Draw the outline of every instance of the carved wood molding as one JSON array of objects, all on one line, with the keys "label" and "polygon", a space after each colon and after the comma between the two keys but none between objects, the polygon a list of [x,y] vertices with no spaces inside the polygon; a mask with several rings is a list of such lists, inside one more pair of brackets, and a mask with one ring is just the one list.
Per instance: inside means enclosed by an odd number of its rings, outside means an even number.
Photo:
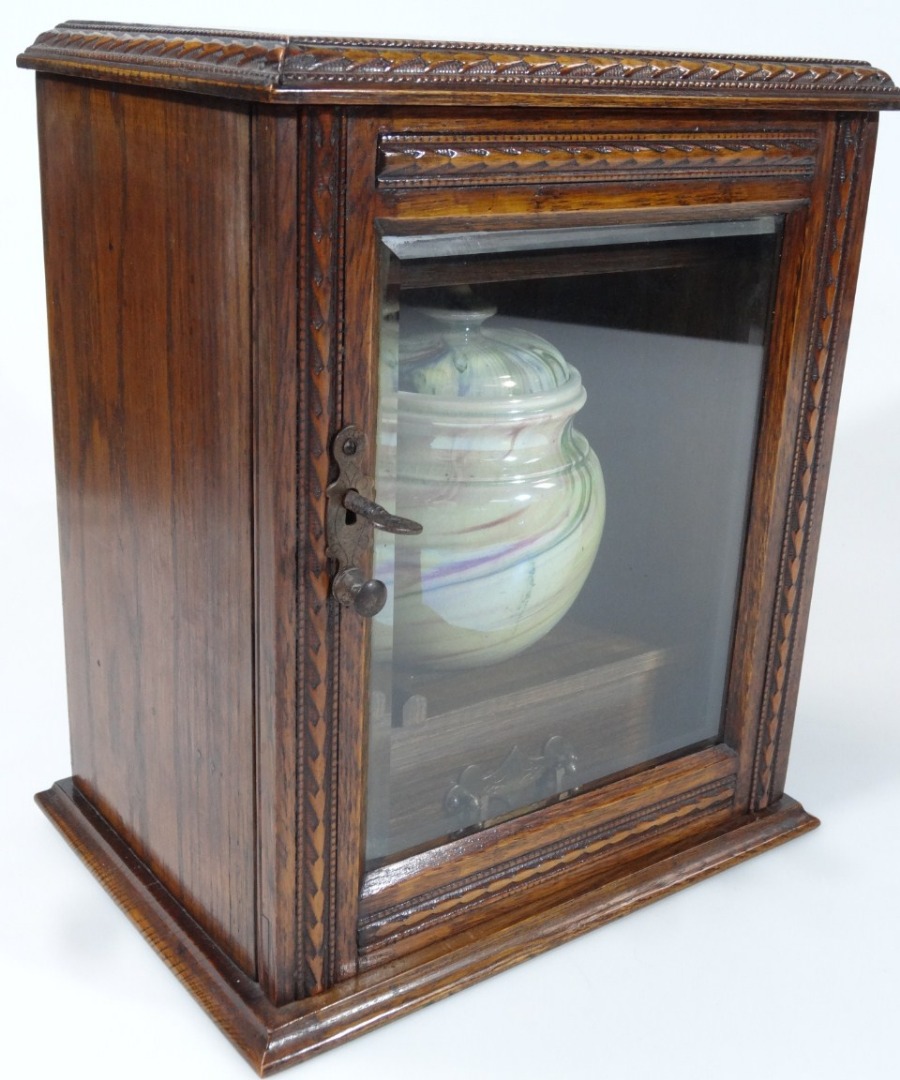
[{"label": "carved wood molding", "polygon": [[617,880],[598,883],[550,910],[519,913],[515,924],[495,925],[461,943],[456,963],[436,961],[432,954],[403,957],[387,973],[368,973],[335,986],[327,1001],[298,1002],[275,1010],[253,982],[230,961],[74,787],[73,781],[62,781],[38,797],[38,803],[110,895],[180,981],[260,1074],[268,1075],[309,1058],[311,1054],[341,1044],[390,1019],[401,1016],[588,931],[811,829],[818,823],[789,798],[781,801],[778,808],[681,852],[665,855],[653,864]]},{"label": "carved wood molding", "polygon": [[825,419],[830,403],[830,387],[836,359],[836,341],[842,323],[838,300],[843,294],[849,248],[855,223],[854,207],[865,138],[865,118],[853,118],[840,122],[825,221],[825,238],[818,267],[815,291],[815,315],[807,356],[786,523],[779,572],[779,582],[765,678],[751,792],[751,809],[765,809],[779,793],[773,791],[792,682],[798,677],[793,668],[817,488],[818,467],[825,434]]},{"label": "carved wood molding", "polygon": [[301,702],[299,767],[302,771],[299,802],[301,857],[298,863],[298,990],[301,995],[317,993],[331,983],[330,943],[333,937],[334,853],[329,823],[334,821],[336,758],[331,660],[334,656],[333,625],[328,602],[330,583],[325,557],[326,490],[330,461],[328,441],[333,427],[333,389],[338,375],[335,371],[335,345],[339,324],[334,266],[340,250],[343,218],[339,185],[341,142],[340,119],[318,112],[306,118],[303,145],[306,153],[300,203],[301,233],[307,240],[301,259],[303,355],[305,359],[298,467],[301,486],[299,496],[300,580],[305,591],[305,614],[299,629],[297,700]]},{"label": "carved wood molding", "polygon": [[454,919],[460,912],[471,913],[501,896],[506,899],[533,886],[537,880],[547,882],[568,871],[574,864],[603,857],[639,842],[652,833],[658,834],[729,808],[734,804],[735,777],[727,776],[662,800],[642,810],[627,813],[553,844],[547,845],[520,857],[495,864],[490,869],[455,880],[449,885],[424,892],[409,900],[364,914],[359,922],[361,951],[377,948]]},{"label": "carved wood molding", "polygon": [[444,88],[473,92],[546,91],[620,95],[635,92],[672,98],[687,95],[728,99],[816,100],[847,108],[900,107],[900,92],[886,73],[862,61],[610,51],[465,43],[298,38],[234,32],[88,22],[67,22],[41,35],[19,58],[20,65],[41,70],[164,83],[209,81],[211,92],[230,92],[271,99],[345,88],[425,91]]},{"label": "carved wood molding", "polygon": [[717,57],[712,55],[651,54],[625,50],[612,52],[590,50],[469,43],[449,44],[340,40],[308,41],[290,40],[282,75],[285,86],[294,80],[357,81],[414,81],[439,84],[470,81],[495,85],[536,83],[556,87],[616,87],[713,89],[740,84],[741,90],[789,89],[803,91],[813,87],[851,92],[873,88],[885,93],[894,88],[889,76],[863,62],[768,58]]},{"label": "carved wood molding", "polygon": [[20,59],[20,65],[41,68],[41,62],[55,59],[124,67],[140,67],[156,72],[177,71],[206,73],[215,78],[268,86],[277,79],[288,39],[217,31],[177,29],[151,26],[123,26],[99,23],[68,22],[40,35]]},{"label": "carved wood molding", "polygon": [[449,138],[445,135],[382,135],[379,141],[378,180],[381,185],[426,187],[447,185],[458,186],[521,183],[623,181],[639,175],[643,179],[718,179],[777,176],[810,179],[815,171],[819,142],[814,132],[781,131],[764,135],[707,132],[680,136],[646,134],[606,138],[590,134],[576,134],[552,140],[545,135],[474,135]]}]

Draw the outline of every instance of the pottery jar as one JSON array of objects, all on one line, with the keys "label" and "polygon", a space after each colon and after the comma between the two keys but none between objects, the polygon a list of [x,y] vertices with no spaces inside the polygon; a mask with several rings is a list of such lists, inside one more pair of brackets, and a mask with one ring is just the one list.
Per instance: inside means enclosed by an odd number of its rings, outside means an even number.
[{"label": "pottery jar", "polygon": [[376,660],[391,657],[398,667],[444,670],[483,666],[508,659],[534,644],[558,623],[578,596],[596,557],[605,518],[605,490],[599,460],[572,421],[587,399],[579,374],[550,342],[525,329],[491,324],[494,308],[420,309],[416,332],[398,334],[391,319],[385,334],[377,483],[380,500],[392,503],[397,513],[422,523],[422,534],[378,539],[374,571],[387,585],[392,601],[378,618],[373,638]]}]

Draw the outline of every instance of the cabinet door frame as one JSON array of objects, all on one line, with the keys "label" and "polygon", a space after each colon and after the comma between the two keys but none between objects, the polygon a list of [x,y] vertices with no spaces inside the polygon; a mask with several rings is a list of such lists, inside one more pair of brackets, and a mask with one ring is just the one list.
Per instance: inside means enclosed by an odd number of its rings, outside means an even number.
[{"label": "cabinet door frame", "polygon": [[700,112],[642,114],[638,125],[629,113],[470,112],[448,123],[439,109],[354,113],[346,128],[347,186],[343,285],[344,339],[337,425],[359,424],[375,447],[381,235],[601,224],[643,224],[778,215],[783,218],[783,238],[769,351],[766,359],[759,434],[721,742],[365,874],[364,855],[368,628],[364,619],[344,610],[339,615],[338,877],[335,939],[340,972],[367,971],[426,949],[445,949],[450,936],[481,927],[487,934],[576,899],[582,891],[603,886],[614,898],[617,880],[661,866],[672,853],[745,828],[770,811],[788,812],[784,776],[834,422],[832,403],[838,392],[861,238],[858,224],[866,194],[871,118],[828,119],[760,114],[723,118]]}]

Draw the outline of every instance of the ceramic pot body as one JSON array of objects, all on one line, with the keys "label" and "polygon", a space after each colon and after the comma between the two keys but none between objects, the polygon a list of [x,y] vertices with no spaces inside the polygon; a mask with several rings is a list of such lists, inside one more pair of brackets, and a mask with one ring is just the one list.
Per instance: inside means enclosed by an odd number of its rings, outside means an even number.
[{"label": "ceramic pot body", "polygon": [[[605,516],[605,493],[600,463],[583,436],[574,429],[572,419],[586,400],[580,377],[548,342],[524,331],[505,330],[485,341],[486,334],[467,334],[467,342],[455,342],[465,355],[444,355],[437,365],[422,365],[415,374],[419,390],[400,390],[382,405],[378,491],[395,503],[397,512],[423,524],[422,535],[400,537],[376,546],[376,575],[387,583],[393,602],[380,617],[374,643],[391,642],[395,665],[436,669],[461,669],[487,665],[509,658],[539,640],[562,618],[581,590],[597,554]],[[401,358],[400,386],[409,385],[408,373]],[[452,393],[464,385],[482,392]],[[504,383],[512,396],[497,397]]]}]

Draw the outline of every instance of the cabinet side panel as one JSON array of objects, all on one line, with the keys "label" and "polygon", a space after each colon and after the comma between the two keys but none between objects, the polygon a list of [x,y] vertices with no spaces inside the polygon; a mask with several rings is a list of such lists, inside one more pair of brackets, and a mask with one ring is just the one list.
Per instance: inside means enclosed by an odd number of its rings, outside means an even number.
[{"label": "cabinet side panel", "polygon": [[255,970],[252,595],[249,242],[249,118],[244,106],[223,106],[200,99],[42,77],[38,89],[61,551],[73,768],[77,785],[202,926],[250,974]]},{"label": "cabinet side panel", "polygon": [[258,920],[257,980],[272,1001],[282,1003],[294,999],[297,943],[298,781],[297,769],[298,499],[298,392],[299,376],[297,302],[298,278],[298,118],[294,110],[258,107],[253,119],[254,347],[256,613]]}]

